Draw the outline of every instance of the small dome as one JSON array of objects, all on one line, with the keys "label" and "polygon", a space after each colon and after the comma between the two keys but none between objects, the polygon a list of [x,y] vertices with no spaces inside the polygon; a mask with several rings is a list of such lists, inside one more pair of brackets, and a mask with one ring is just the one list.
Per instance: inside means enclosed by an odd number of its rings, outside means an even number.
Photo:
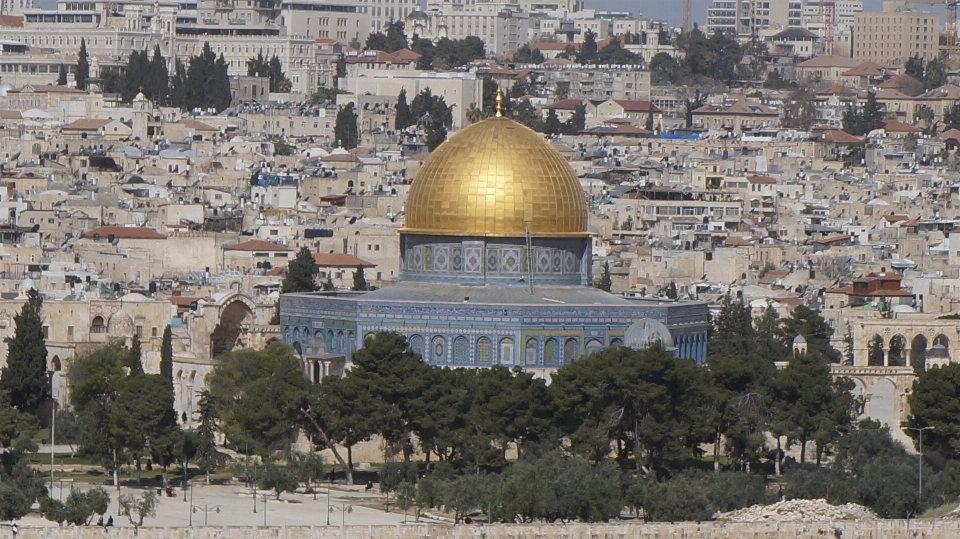
[{"label": "small dome", "polygon": [[667,350],[672,350],[673,339],[669,331],[664,324],[657,320],[649,318],[644,318],[635,322],[628,327],[624,335],[624,345],[635,350],[642,350],[648,348],[658,342]]},{"label": "small dome", "polygon": [[949,352],[947,348],[940,344],[935,344],[928,350],[926,355],[927,359],[945,359],[949,360],[950,358]]},{"label": "small dome", "polygon": [[413,234],[491,237],[524,237],[528,234],[534,237],[588,237],[588,207],[584,193],[576,174],[560,153],[537,132],[513,120],[503,117],[493,117],[462,129],[432,152],[417,172],[407,198],[405,228],[401,232]]},{"label": "small dome", "polygon": [[29,290],[36,290],[37,288],[36,284],[31,278],[27,277],[22,280],[19,286],[19,290],[23,293],[25,293]]},{"label": "small dome", "polygon": [[797,335],[793,340],[793,344],[804,344],[807,342],[805,338],[801,335]]},{"label": "small dome", "polygon": [[6,96],[8,91],[15,88],[13,85],[7,82],[3,82],[5,83],[0,84],[0,96]]}]

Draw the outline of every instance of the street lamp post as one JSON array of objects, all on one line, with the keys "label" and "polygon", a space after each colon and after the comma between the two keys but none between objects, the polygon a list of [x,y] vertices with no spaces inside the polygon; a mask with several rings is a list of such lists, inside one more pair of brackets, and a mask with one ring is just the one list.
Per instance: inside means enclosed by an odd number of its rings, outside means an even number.
[{"label": "street lamp post", "polygon": [[333,512],[334,509],[340,510],[342,515],[341,528],[345,527],[345,514],[352,513],[354,507],[344,504],[339,506],[337,505],[330,505],[328,508],[328,515]]},{"label": "street lamp post", "polygon": [[917,431],[918,435],[918,503],[922,502],[922,461],[923,457],[922,446],[922,441],[923,431],[928,430],[934,430],[933,425],[919,428],[904,427],[905,430]]},{"label": "street lamp post", "polygon": [[267,493],[260,494],[263,500],[263,514],[264,524],[265,528],[267,525],[267,502],[270,495],[269,492]]},{"label": "street lamp post", "polygon": [[[192,513],[196,513],[198,511],[202,511],[204,514],[204,526],[206,527],[208,524],[208,513],[213,512],[220,513],[221,507],[220,505],[209,507],[206,503],[202,506],[192,506]],[[192,525],[192,515],[191,517],[191,527]]]},{"label": "street lamp post", "polygon": [[253,513],[257,513],[257,469],[256,462],[254,462],[253,486]]},{"label": "street lamp post", "polygon": [[50,491],[52,494],[54,483],[54,468],[55,448],[54,450],[55,440],[55,419],[56,403],[54,385],[54,377],[55,373],[54,369],[49,371],[50,378],[51,400],[51,421],[50,452],[51,465],[50,476]]},{"label": "street lamp post", "polygon": [[331,524],[330,519],[331,508],[330,499],[330,484],[328,481],[327,492],[327,520],[326,525],[328,526]]}]

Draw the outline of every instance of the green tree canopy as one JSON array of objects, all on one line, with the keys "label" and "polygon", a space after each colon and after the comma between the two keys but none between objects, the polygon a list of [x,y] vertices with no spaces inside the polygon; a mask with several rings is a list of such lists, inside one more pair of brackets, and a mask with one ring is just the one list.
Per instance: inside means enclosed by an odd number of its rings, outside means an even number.
[{"label": "green tree canopy", "polygon": [[14,316],[14,336],[4,338],[7,349],[7,359],[0,375],[0,390],[8,393],[11,405],[21,411],[33,413],[39,405],[49,399],[50,394],[46,344],[43,330],[42,309],[43,299],[35,288],[27,291],[27,300],[18,314]]},{"label": "green tree canopy", "polygon": [[336,117],[334,132],[335,138],[339,147],[346,149],[351,149],[357,147],[360,142],[360,134],[358,122],[358,116],[355,111],[355,104],[351,102],[340,108]]}]

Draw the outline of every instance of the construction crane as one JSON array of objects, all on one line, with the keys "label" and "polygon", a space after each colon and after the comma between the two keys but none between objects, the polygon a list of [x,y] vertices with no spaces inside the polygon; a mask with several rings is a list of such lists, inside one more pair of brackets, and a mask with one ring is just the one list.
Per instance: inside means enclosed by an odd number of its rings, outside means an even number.
[{"label": "construction crane", "polygon": [[836,3],[832,0],[820,0],[820,13],[823,24],[823,55],[834,55],[834,31],[836,24]]}]

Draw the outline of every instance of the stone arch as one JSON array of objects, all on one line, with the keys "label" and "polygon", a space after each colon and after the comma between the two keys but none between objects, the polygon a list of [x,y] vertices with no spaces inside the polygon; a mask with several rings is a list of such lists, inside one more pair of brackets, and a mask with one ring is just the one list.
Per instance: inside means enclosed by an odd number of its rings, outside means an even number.
[{"label": "stone arch", "polygon": [[244,326],[253,323],[255,310],[248,305],[248,301],[242,296],[234,296],[234,300],[224,305],[220,312],[220,320],[211,335],[210,344],[211,358],[214,358],[235,348]]},{"label": "stone arch", "polygon": [[923,372],[925,369],[925,364],[928,347],[928,340],[922,333],[915,335],[911,342],[909,358],[910,364],[913,368],[915,372]]},{"label": "stone arch", "polygon": [[885,362],[885,343],[883,338],[879,334],[875,334],[868,342],[868,366],[883,366]]},{"label": "stone arch", "polygon": [[585,353],[589,355],[598,351],[602,348],[602,344],[600,340],[596,339],[591,339],[586,342],[585,349]]},{"label": "stone arch", "polygon": [[549,338],[544,344],[544,365],[553,367],[559,365],[559,348],[557,339],[553,338]]},{"label": "stone arch", "polygon": [[336,337],[337,339],[337,353],[344,353],[346,350],[346,336],[343,330],[339,330]]},{"label": "stone arch", "polygon": [[58,355],[55,355],[51,358],[49,366],[49,370],[55,373],[62,371],[62,364],[60,359]]},{"label": "stone arch", "polygon": [[942,333],[940,333],[934,337],[933,341],[931,346],[936,345],[941,345],[950,350],[950,342],[948,337]]},{"label": "stone arch", "polygon": [[294,350],[298,356],[303,357],[303,349],[301,344],[300,341],[294,341],[294,342],[292,346]]},{"label": "stone arch", "polygon": [[469,362],[469,345],[466,337],[461,335],[455,338],[453,344],[453,364],[464,365]]},{"label": "stone arch", "polygon": [[333,330],[329,329],[326,334],[325,340],[326,342],[326,346],[327,350],[332,352],[335,351],[335,338]]},{"label": "stone arch", "polygon": [[867,393],[866,386],[863,381],[855,377],[850,378],[854,382],[854,387],[851,391],[851,394],[856,398],[860,399],[861,403],[858,410],[858,418],[862,418],[865,414],[865,406]]},{"label": "stone arch", "polygon": [[887,355],[887,365],[892,366],[906,366],[906,354],[908,346],[906,338],[900,334],[896,334],[889,340],[889,347]]},{"label": "stone arch", "polygon": [[347,334],[345,353],[348,357],[354,349],[355,339],[356,335],[354,331],[348,331]]},{"label": "stone arch", "polygon": [[491,362],[491,355],[492,349],[490,339],[486,337],[481,337],[477,340],[476,347],[476,363],[482,365],[489,365]]},{"label": "stone arch", "polygon": [[111,315],[107,323],[107,333],[113,336],[128,336],[133,334],[134,322],[133,318],[127,313],[123,311],[119,311]]},{"label": "stone arch", "polygon": [[614,338],[610,340],[610,347],[618,347],[623,346],[623,342],[621,338]]},{"label": "stone arch", "polygon": [[891,430],[899,428],[898,403],[897,405],[898,396],[896,386],[893,381],[888,378],[882,378],[875,382],[872,388],[868,413],[871,418],[889,426]]},{"label": "stone arch", "polygon": [[91,323],[90,332],[93,333],[106,333],[106,326],[105,321],[103,317],[98,315],[93,318]]},{"label": "stone arch", "polygon": [[300,329],[298,328],[294,328],[292,333],[291,340],[294,343],[299,342],[301,335]]},{"label": "stone arch", "polygon": [[424,359],[424,340],[422,336],[414,334],[410,337],[408,342],[410,350]]}]

